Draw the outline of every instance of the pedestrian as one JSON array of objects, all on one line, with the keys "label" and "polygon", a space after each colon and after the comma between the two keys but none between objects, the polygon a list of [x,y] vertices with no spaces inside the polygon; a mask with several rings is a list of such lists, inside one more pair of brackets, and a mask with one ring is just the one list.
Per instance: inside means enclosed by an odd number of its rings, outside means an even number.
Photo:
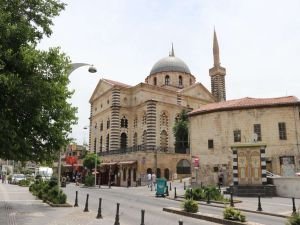
[{"label": "pedestrian", "polygon": [[152,182],[155,188],[156,182],[156,175],[153,173],[151,177],[152,178]]},{"label": "pedestrian", "polygon": [[148,189],[150,187],[152,178],[151,173],[148,173],[147,175],[147,179]]}]

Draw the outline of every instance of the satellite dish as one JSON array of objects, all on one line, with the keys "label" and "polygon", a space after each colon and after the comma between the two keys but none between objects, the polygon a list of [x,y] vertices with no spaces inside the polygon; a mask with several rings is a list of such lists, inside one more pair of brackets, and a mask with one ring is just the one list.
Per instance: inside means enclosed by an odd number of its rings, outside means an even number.
[{"label": "satellite dish", "polygon": [[257,133],[254,133],[253,136],[253,142],[257,142],[258,137]]}]

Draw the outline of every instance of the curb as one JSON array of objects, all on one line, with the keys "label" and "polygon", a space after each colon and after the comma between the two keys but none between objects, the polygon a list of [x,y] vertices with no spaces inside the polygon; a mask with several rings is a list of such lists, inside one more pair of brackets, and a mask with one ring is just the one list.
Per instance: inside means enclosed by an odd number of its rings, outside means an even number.
[{"label": "curb", "polygon": [[51,202],[47,201],[44,203],[47,203],[49,206],[54,207],[74,207],[72,205],[68,203],[62,204],[55,204]]},{"label": "curb", "polygon": [[[245,212],[247,212],[259,214],[271,216],[285,218],[290,218],[290,216],[286,215],[277,214],[268,212],[260,211],[249,210],[241,208],[233,207],[235,209]],[[214,207],[219,208],[225,208],[225,206],[223,205],[221,205],[207,204],[197,201],[199,205]],[[168,199],[182,202],[183,200],[177,198],[175,199],[170,198]]]},{"label": "curb", "polygon": [[262,224],[256,223],[248,221],[244,222],[235,221],[231,220],[224,219],[216,215],[212,214],[204,214],[199,212],[195,213],[190,213],[177,208],[169,207],[167,208],[163,208],[163,211],[177,214],[194,218],[204,220],[221,224],[230,225],[264,225]]}]

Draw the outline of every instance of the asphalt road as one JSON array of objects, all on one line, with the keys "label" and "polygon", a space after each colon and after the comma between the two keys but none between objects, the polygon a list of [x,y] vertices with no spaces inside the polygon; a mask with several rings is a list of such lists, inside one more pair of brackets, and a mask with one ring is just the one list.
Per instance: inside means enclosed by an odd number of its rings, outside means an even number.
[{"label": "asphalt road", "polygon": [[[210,222],[191,218],[161,211],[163,207],[180,207],[180,202],[165,198],[156,198],[154,190],[152,193],[147,187],[133,187],[129,188],[115,187],[111,189],[104,187],[100,189],[78,187],[70,184],[64,190],[68,197],[68,201],[73,205],[75,201],[75,192],[78,191],[79,208],[85,209],[86,195],[89,194],[89,212],[96,217],[99,203],[99,198],[102,198],[102,216],[112,221],[112,225],[115,220],[116,208],[116,204],[120,202],[120,223],[123,225],[141,224],[141,210],[145,208],[145,224],[150,225],[155,225],[159,224],[168,225],[176,225],[181,218],[184,225],[215,224]],[[248,220],[262,224],[271,225],[280,225],[285,224],[286,220],[285,218],[276,217],[252,213],[244,212]],[[209,206],[200,205],[199,212],[213,214],[221,216],[223,212],[223,209]]]}]

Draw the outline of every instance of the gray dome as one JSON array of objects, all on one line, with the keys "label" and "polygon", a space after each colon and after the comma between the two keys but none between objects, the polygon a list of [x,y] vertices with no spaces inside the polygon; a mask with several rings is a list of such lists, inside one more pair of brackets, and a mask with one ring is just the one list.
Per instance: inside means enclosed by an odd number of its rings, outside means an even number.
[{"label": "gray dome", "polygon": [[153,66],[151,70],[150,75],[160,72],[181,72],[191,74],[191,73],[187,65],[180,59],[172,55],[161,59]]}]

